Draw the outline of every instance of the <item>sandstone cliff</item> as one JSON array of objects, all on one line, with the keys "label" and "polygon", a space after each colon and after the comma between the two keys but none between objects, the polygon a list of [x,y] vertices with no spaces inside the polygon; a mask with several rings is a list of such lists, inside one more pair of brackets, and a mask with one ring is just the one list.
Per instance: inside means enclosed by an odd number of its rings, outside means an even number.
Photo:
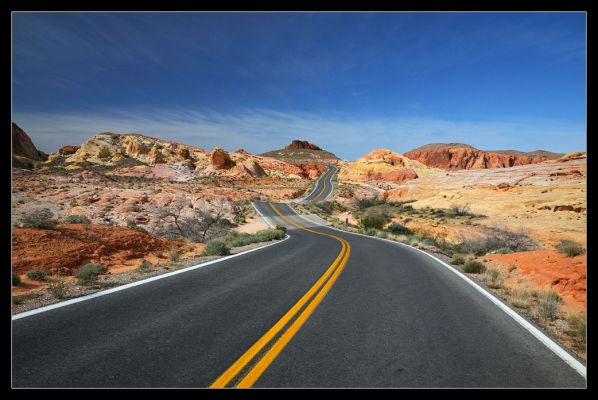
[{"label": "sandstone cliff", "polygon": [[[430,167],[439,168],[447,170],[479,169],[502,168],[506,168],[515,166],[539,163],[549,159],[546,155],[542,156],[512,151],[496,151],[492,152],[479,150],[470,146],[457,143],[451,143],[449,144],[434,144],[423,146],[405,153],[404,156],[422,163]],[[535,154],[549,154],[546,152],[536,151]]]}]

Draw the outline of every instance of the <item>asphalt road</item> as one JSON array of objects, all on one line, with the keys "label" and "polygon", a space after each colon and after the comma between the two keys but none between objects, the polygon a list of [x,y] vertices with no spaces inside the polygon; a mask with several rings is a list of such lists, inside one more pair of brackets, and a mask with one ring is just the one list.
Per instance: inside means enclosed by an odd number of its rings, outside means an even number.
[{"label": "asphalt road", "polygon": [[309,195],[302,199],[302,202],[317,202],[326,200],[332,193],[334,189],[334,187],[332,183],[332,179],[338,170],[334,165],[330,165],[325,173],[320,176],[317,181],[312,191]]},{"label": "asphalt road", "polygon": [[14,387],[204,387],[215,386],[292,387],[586,387],[585,379],[495,305],[445,267],[415,249],[321,227],[310,226],[286,204],[273,204],[278,213],[267,203],[255,203],[256,208],[274,224],[288,226],[289,240],[242,256],[103,296],[19,319],[12,323],[12,379]]}]

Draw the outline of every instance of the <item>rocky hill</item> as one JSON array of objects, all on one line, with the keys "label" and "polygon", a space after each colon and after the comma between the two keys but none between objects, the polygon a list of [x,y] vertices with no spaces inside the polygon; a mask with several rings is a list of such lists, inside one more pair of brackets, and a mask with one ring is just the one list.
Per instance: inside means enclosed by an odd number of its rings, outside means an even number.
[{"label": "rocky hill", "polygon": [[38,150],[35,146],[30,138],[18,125],[13,122],[12,125],[12,155],[13,167],[22,168],[31,168],[38,163],[47,160],[48,155]]},{"label": "rocky hill", "polygon": [[422,163],[430,167],[439,168],[447,170],[480,169],[502,168],[539,163],[544,161],[562,156],[562,154],[548,152],[543,150],[538,150],[533,152],[527,153],[511,150],[484,151],[475,148],[471,146],[459,143],[435,143],[422,146],[405,153],[404,156]]},{"label": "rocky hill", "polygon": [[363,182],[374,181],[400,182],[415,179],[419,176],[438,171],[427,167],[417,161],[412,160],[386,149],[376,149],[353,162],[342,167],[339,176],[339,180]]},{"label": "rocky hill", "polygon": [[262,177],[269,176],[287,178],[308,178],[310,173],[295,165],[271,158],[253,155],[241,149],[231,154],[217,147],[210,152],[197,147],[134,133],[123,134],[101,133],[93,136],[80,146],[65,146],[49,157],[46,166],[61,166],[69,170],[86,169],[101,169],[111,171],[110,173],[131,176],[162,177],[174,180],[185,181],[197,176]]},{"label": "rocky hill", "polygon": [[336,163],[341,160],[334,154],[324,150],[318,146],[307,141],[294,140],[282,149],[262,153],[261,156],[269,157],[295,164],[313,164]]}]

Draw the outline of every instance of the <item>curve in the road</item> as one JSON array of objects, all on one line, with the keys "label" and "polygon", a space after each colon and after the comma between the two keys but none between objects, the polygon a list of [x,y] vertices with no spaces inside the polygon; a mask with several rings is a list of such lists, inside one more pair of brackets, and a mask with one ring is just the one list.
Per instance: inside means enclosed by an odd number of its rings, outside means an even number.
[{"label": "curve in the road", "polygon": [[[293,337],[313,312],[328,292],[344,268],[351,252],[351,246],[346,240],[338,236],[309,229],[285,217],[270,201],[268,204],[284,221],[297,228],[315,234],[331,237],[341,242],[341,250],[337,257],[324,273],[316,282],[283,317],[279,320],[255,343],[236,361],[212,383],[211,388],[224,388],[248,366],[252,360],[270,344],[269,348],[260,359],[255,362],[234,387],[247,388],[252,386]],[[273,342],[271,341],[277,336],[279,337]]]},{"label": "curve in the road", "polygon": [[313,189],[308,196],[300,200],[300,202],[310,202],[323,201],[327,199],[332,193],[334,189],[334,186],[332,182],[332,178],[338,169],[330,164],[325,172],[316,182]]}]

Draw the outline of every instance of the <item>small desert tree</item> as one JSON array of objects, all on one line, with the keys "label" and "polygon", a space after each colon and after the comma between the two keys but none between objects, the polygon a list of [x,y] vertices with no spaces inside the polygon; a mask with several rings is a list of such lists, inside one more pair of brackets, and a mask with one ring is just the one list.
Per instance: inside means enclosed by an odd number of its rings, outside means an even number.
[{"label": "small desert tree", "polygon": [[224,218],[226,211],[226,199],[220,198],[210,207],[206,206],[202,207],[195,207],[189,202],[183,199],[177,199],[170,204],[170,207],[159,210],[157,214],[160,221],[160,228],[158,234],[170,237],[184,238],[194,242],[198,242],[203,243],[214,237],[223,236],[230,230],[230,221]]}]

